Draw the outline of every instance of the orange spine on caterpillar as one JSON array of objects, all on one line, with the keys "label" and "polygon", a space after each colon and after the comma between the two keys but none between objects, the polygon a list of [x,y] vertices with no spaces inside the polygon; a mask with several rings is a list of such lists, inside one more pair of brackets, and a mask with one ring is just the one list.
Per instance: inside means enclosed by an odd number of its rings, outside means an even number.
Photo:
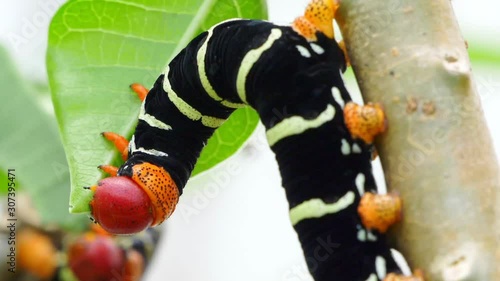
[{"label": "orange spine on caterpillar", "polygon": [[387,128],[387,121],[382,106],[377,103],[369,103],[365,105],[359,105],[353,102],[346,103],[344,110],[344,116],[346,125],[350,132],[353,138],[358,138],[369,144],[373,142],[375,136],[384,132]]},{"label": "orange spine on caterpillar", "polygon": [[333,21],[335,17],[335,14],[339,6],[338,0],[312,0],[308,5],[303,16],[296,18],[291,27],[297,32],[306,38],[311,41],[315,41],[317,32],[320,32],[329,38],[334,39]]},{"label": "orange spine on caterpillar", "polygon": [[[316,41],[318,32],[323,34],[330,39],[334,39],[335,37],[333,26],[333,21],[335,18],[336,13],[340,5],[340,0],[312,0],[308,5],[305,12],[302,16],[296,18],[291,25],[292,29],[296,31],[309,41]],[[339,42],[339,46],[343,52],[347,66],[350,66],[350,60],[348,55],[346,46],[343,40]]]},{"label": "orange spine on caterpillar", "polygon": [[[381,233],[385,233],[389,227],[400,221],[402,216],[402,202],[400,197],[396,194],[378,194],[367,192],[363,194],[358,207],[358,213],[364,226],[368,229],[376,230]],[[343,111],[345,124],[351,135],[354,139],[359,139],[368,144],[373,143],[374,139],[377,135],[381,134],[387,130],[387,120],[382,105],[375,103],[369,103],[365,105],[359,105],[349,101],[345,106]]]}]

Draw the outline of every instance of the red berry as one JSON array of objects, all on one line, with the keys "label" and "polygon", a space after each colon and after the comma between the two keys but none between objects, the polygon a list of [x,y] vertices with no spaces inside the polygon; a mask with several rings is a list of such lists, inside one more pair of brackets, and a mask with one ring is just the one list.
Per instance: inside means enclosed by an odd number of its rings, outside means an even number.
[{"label": "red berry", "polygon": [[87,234],[79,239],[69,247],[68,256],[68,263],[75,276],[81,281],[101,281],[122,280],[125,268],[126,257],[124,251],[116,245],[110,237],[92,234]]},{"label": "red berry", "polygon": [[150,226],[153,221],[153,212],[150,199],[146,193],[142,189],[142,188],[129,178],[124,176],[106,178],[100,181],[95,191],[93,200],[90,202],[92,215],[95,220],[107,231],[114,234],[131,234],[139,232]]}]

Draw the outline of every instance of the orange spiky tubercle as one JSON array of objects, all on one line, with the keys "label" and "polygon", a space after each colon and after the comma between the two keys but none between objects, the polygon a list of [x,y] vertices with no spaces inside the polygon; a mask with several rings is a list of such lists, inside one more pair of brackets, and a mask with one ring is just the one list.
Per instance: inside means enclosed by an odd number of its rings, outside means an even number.
[{"label": "orange spiky tubercle", "polygon": [[373,143],[375,136],[384,132],[387,127],[387,121],[381,104],[375,103],[369,103],[365,105],[359,105],[353,102],[348,102],[344,108],[344,120],[345,124],[353,138],[361,139],[367,144]]},{"label": "orange spiky tubercle", "polygon": [[381,233],[385,233],[389,227],[401,220],[402,214],[402,202],[400,197],[395,194],[375,194],[367,191],[362,197],[358,206],[358,213],[361,219],[363,226],[369,229],[373,229],[378,231]]},{"label": "orange spiky tubercle", "polygon": [[316,32],[320,32],[329,38],[334,39],[333,20],[339,5],[338,0],[314,0],[309,3],[303,16],[297,18],[292,24],[292,28],[297,32],[310,41],[316,41]]}]

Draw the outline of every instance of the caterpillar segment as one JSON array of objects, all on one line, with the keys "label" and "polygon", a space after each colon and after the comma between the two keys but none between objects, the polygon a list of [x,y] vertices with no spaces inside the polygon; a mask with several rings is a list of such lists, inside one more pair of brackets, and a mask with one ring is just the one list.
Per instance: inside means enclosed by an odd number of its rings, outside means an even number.
[{"label": "caterpillar segment", "polygon": [[[169,217],[178,201],[178,189],[168,173],[163,168],[150,163],[141,163],[133,166],[126,176],[122,175],[118,167],[110,165],[101,165],[97,167],[112,176],[101,181],[96,185],[86,188],[94,192],[94,199],[90,202],[91,218],[94,222],[98,222],[106,231],[116,234],[128,234],[137,232],[151,226],[156,226]],[[130,143],[124,136],[111,132],[103,132],[102,136],[113,143],[125,161],[128,159]],[[142,84],[134,83],[130,87],[143,102],[149,92]],[[154,124],[155,120],[152,116],[148,116],[141,111],[142,118],[148,120]],[[133,197],[135,204],[128,203]],[[104,204],[111,201],[115,204]]]},{"label": "caterpillar segment", "polygon": [[[279,26],[266,21],[236,19],[220,23],[193,39],[166,67],[144,99],[134,134],[128,145],[128,157],[110,182],[101,181],[100,185],[104,186],[102,200],[98,198],[100,187],[96,187],[92,208],[93,217],[106,229],[105,223],[124,233],[138,232],[143,227],[159,224],[172,213],[200,153],[208,139],[236,108],[247,105],[255,109],[266,129],[266,136],[277,160],[290,209],[290,219],[301,243],[305,258],[316,262],[308,262],[309,270],[316,281],[330,280],[333,275],[339,280],[368,281],[396,280],[412,274],[403,256],[386,244],[382,229],[367,224],[357,212],[364,194],[377,194],[377,189],[371,168],[371,149],[374,136],[385,130],[385,118],[379,105],[358,106],[354,104],[341,78],[347,64],[344,53],[333,37],[332,22],[338,3],[333,1],[312,1],[305,14],[290,26]],[[121,210],[138,222],[131,225],[112,225],[124,214],[113,214],[109,211],[98,218],[95,212],[97,205],[108,206],[111,202],[105,197],[118,187],[141,190],[132,196],[142,198],[141,192],[149,199],[147,203],[141,202],[132,210]],[[383,221],[386,217],[375,215],[373,221]],[[367,214],[378,213],[368,208]],[[276,117],[275,111],[283,113]]]},{"label": "caterpillar segment", "polygon": [[145,191],[152,203],[153,221],[151,226],[156,226],[168,218],[174,211],[179,198],[178,188],[167,171],[161,167],[147,162],[145,162],[132,166],[132,170],[131,177],[134,182],[139,184],[141,188]]}]

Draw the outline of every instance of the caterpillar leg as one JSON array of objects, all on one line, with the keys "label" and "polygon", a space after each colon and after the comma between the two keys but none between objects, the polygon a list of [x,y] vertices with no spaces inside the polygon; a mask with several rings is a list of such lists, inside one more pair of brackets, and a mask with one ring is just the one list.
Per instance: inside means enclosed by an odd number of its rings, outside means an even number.
[{"label": "caterpillar leg", "polygon": [[[128,157],[128,147],[129,141],[124,137],[115,133],[111,132],[103,132],[102,134],[107,140],[111,141],[122,155],[123,160],[126,160]],[[141,101],[144,101],[149,91],[149,90],[142,85],[138,83],[134,83],[129,86],[137,95]],[[107,166],[102,170],[112,175],[113,173],[107,171]]]},{"label": "caterpillar leg", "polygon": [[111,132],[103,132],[102,135],[103,137],[112,142],[119,152],[120,152],[124,161],[128,158],[128,147],[129,141],[124,137],[115,133]]},{"label": "caterpillar leg", "polygon": [[365,105],[359,105],[353,102],[348,102],[344,108],[344,118],[346,126],[351,134],[353,138],[361,139],[367,144],[373,143],[374,137],[386,130],[387,126],[387,121],[382,106],[377,103],[369,103]]},{"label": "caterpillar leg", "polygon": [[118,171],[118,167],[110,165],[99,165],[98,167],[99,169],[113,177],[117,176]]},{"label": "caterpillar leg", "polygon": [[94,192],[96,191],[98,186],[96,185],[92,185],[94,186],[84,186],[83,188],[87,190],[89,190],[93,192]]},{"label": "caterpillar leg", "polygon": [[364,226],[369,229],[373,229],[378,231],[381,233],[385,233],[390,226],[401,220],[402,214],[401,207],[402,209],[402,202],[400,197],[395,194],[375,194],[367,191],[362,197],[358,207],[358,213]]},{"label": "caterpillar leg", "polygon": [[137,95],[141,101],[144,101],[149,91],[147,88],[145,88],[142,84],[136,83],[134,83],[130,85],[130,87]]},{"label": "caterpillar leg", "polygon": [[[123,160],[128,159],[128,147],[129,141],[122,136],[112,132],[103,132],[102,134],[107,140],[111,141],[121,154]],[[129,86],[137,95],[141,101],[145,101],[144,100],[149,92],[150,91],[141,84],[138,83],[134,83]],[[117,167],[109,165],[101,165],[97,167],[111,176],[116,176],[118,171]]]}]

